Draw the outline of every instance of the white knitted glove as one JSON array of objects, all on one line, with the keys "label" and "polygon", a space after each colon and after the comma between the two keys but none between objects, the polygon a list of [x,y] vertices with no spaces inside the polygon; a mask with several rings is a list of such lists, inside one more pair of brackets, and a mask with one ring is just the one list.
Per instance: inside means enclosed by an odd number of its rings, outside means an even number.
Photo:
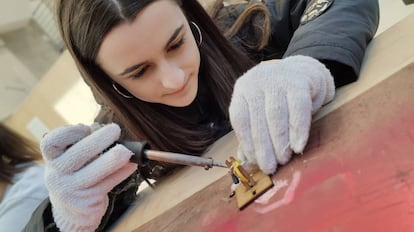
[{"label": "white knitted glove", "polygon": [[308,139],[312,116],[322,105],[334,99],[335,89],[333,78],[328,69],[316,59],[305,56],[293,56],[272,63],[268,62],[261,63],[250,69],[236,81],[229,110],[231,123],[239,142],[238,156],[248,167],[257,164],[262,171],[268,174],[274,173],[278,164],[285,164],[290,160],[292,152],[302,153]]},{"label": "white knitted glove", "polygon": [[106,149],[118,139],[121,131],[118,125],[114,124],[107,125],[93,132],[89,126],[79,124],[74,126],[68,126],[56,129],[46,135],[43,139],[40,144],[43,157],[45,161],[45,180],[49,193],[54,219],[58,228],[62,231],[93,231],[97,229],[108,206],[108,198],[107,193],[129,176],[136,170],[137,165],[129,162],[130,157],[133,153],[122,145],[118,144],[106,151]]}]

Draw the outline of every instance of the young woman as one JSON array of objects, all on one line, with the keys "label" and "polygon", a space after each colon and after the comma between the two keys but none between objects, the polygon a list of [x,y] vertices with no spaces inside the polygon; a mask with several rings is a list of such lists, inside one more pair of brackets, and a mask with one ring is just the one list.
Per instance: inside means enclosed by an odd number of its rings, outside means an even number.
[{"label": "young woman", "polygon": [[0,223],[2,231],[21,231],[29,220],[31,215],[41,202],[47,198],[48,193],[43,180],[44,166],[34,161],[41,159],[40,152],[34,144],[16,132],[0,123]]},{"label": "young woman", "polygon": [[[334,98],[335,88],[356,80],[367,44],[375,34],[378,22],[378,2],[374,0],[344,1],[322,0],[271,0],[264,3],[256,1],[228,6],[217,3],[209,16],[196,0],[59,0],[57,16],[62,36],[85,81],[91,88],[103,110],[96,121],[107,125],[97,130],[84,125],[68,126],[54,130],[43,139],[41,147],[46,164],[46,181],[50,194],[51,207],[47,202],[39,208],[40,215],[49,215],[48,219],[38,215],[37,220],[46,220],[42,228],[54,223],[63,231],[90,231],[103,229],[120,211],[116,200],[123,199],[137,187],[131,183],[129,176],[136,178],[136,165],[129,163],[131,152],[122,145],[110,146],[119,139],[147,140],[154,149],[200,155],[216,140],[233,128],[240,144],[237,156],[247,164],[257,164],[265,173],[274,173],[278,165],[288,163],[292,153],[302,153],[307,141],[312,114]],[[151,163],[138,169],[144,177],[159,178],[171,168],[167,164]],[[53,218],[46,212],[52,210]]]}]

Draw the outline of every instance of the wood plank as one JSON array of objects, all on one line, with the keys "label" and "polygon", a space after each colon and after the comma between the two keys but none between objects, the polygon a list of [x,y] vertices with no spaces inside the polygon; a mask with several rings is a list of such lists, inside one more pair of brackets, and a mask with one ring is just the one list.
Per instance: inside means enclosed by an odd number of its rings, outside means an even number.
[{"label": "wood plank", "polygon": [[[412,219],[414,199],[412,194],[414,179],[414,96],[414,62],[371,89],[314,123],[311,132],[311,139],[304,155],[296,156],[294,160],[279,170],[273,178],[276,188],[268,200],[257,201],[240,212],[234,198],[228,198],[231,181],[230,175],[224,176],[163,213],[142,225],[136,227],[134,231],[290,231],[414,231],[414,223]],[[158,200],[163,201],[172,198],[165,194],[156,196]],[[142,209],[139,204],[137,208],[142,214],[151,213],[149,208]],[[138,222],[142,220],[140,215],[129,218]],[[183,193],[188,190],[181,187],[178,191]],[[126,231],[125,227],[119,230]]]},{"label": "wood plank", "polygon": [[[408,231],[414,228],[408,219],[413,210],[408,207],[414,203],[409,196],[412,177],[408,174],[413,163],[414,122],[408,119],[414,118],[413,101],[413,76],[414,49],[409,49],[414,39],[414,31],[410,29],[414,22],[414,14],[377,36],[371,44],[366,56],[359,81],[339,90],[335,101],[324,107],[316,117],[307,152],[302,156],[298,156],[290,163],[278,171],[275,181],[285,180],[288,186],[276,193],[267,205],[253,205],[240,212],[233,201],[227,198],[231,181],[226,170],[214,169],[207,172],[197,167],[187,167],[165,181],[154,191],[150,190],[144,191],[134,207],[114,226],[113,231],[210,231],[271,231],[277,228],[281,231],[325,231],[329,229],[344,228],[348,230],[361,228],[374,229],[362,231],[378,231],[374,222],[386,223],[385,217],[391,218],[385,226],[393,231]],[[222,161],[236,153],[237,143],[233,133],[229,133],[215,144],[206,155]],[[365,225],[363,219],[367,213],[372,215]],[[403,209],[404,215],[398,214]],[[401,131],[397,128],[408,128]],[[298,217],[302,223],[297,223]]]}]

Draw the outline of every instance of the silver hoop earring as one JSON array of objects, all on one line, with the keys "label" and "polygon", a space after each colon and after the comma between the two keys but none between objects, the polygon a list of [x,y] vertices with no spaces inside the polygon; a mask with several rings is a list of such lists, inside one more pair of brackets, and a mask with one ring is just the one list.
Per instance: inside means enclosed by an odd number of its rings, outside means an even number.
[{"label": "silver hoop earring", "polygon": [[197,24],[195,22],[191,21],[190,23],[195,27],[199,35],[198,47],[199,46],[202,44],[203,39],[201,31]]},{"label": "silver hoop earring", "polygon": [[123,93],[117,88],[115,83],[112,83],[112,86],[115,91],[120,95],[125,98],[128,98],[129,99],[134,97],[130,95],[127,95]]}]

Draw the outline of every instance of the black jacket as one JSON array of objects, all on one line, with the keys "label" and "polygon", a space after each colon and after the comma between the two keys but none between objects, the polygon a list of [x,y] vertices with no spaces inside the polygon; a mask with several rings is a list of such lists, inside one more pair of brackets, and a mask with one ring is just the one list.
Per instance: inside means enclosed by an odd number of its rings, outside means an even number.
[{"label": "black jacket", "polygon": [[[375,34],[379,19],[379,9],[378,0],[264,0],[271,17],[271,34],[268,44],[262,49],[253,48],[261,34],[260,25],[262,18],[260,14],[252,15],[248,24],[242,27],[235,36],[230,39],[234,44],[247,52],[257,62],[264,60],[279,58],[295,55],[305,55],[313,57],[324,63],[330,70],[335,80],[336,88],[357,80],[366,47]],[[124,211],[128,204],[132,202],[141,179],[135,175],[118,186],[109,194],[111,205],[100,226],[100,230],[106,228]],[[37,208],[24,231],[57,231],[51,212],[50,202],[47,199]],[[246,7],[247,3],[222,7],[213,18],[224,33],[228,30]]]},{"label": "black jacket", "polygon": [[[268,45],[262,49],[250,49],[248,45],[256,44],[260,34],[261,18],[260,14],[253,14],[249,23],[240,30],[231,40],[240,47],[246,50],[257,61],[279,58],[295,55],[305,55],[313,57],[324,63],[330,70],[335,80],[336,88],[357,80],[361,65],[367,45],[374,36],[376,32],[379,20],[379,9],[378,0],[360,0],[356,1],[342,0],[264,0],[271,17],[271,34]],[[222,31],[227,31],[247,5],[247,3],[223,7],[215,17],[217,24]]]}]

